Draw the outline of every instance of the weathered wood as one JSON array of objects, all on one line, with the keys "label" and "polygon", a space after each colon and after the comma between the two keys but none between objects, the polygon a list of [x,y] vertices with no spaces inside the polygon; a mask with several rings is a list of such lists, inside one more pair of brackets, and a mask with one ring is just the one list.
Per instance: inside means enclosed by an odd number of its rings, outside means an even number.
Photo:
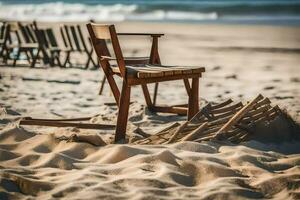
[{"label": "weathered wood", "polygon": [[[142,85],[143,92],[149,109],[156,112],[165,112],[181,114],[187,114],[187,108],[173,107],[155,106],[158,82],[193,78],[192,82],[191,95],[189,95],[189,100],[188,113],[189,119],[197,113],[199,109],[198,95],[199,85],[199,79],[205,70],[204,67],[193,67],[171,66],[164,66],[160,65],[160,60],[158,52],[158,38],[162,35],[151,35],[153,41],[151,49],[149,62],[148,64],[132,65],[127,65],[126,60],[123,56],[116,31],[114,25],[98,25],[89,23],[87,26],[92,42],[102,68],[114,94],[117,103],[119,101],[119,110],[115,140],[116,142],[125,139],[126,126],[128,114],[130,94],[130,87],[134,85]],[[112,44],[114,53],[116,57],[117,67],[113,67],[109,62],[112,58],[106,44],[106,40],[110,40]],[[123,80],[123,87],[121,95],[121,98],[113,76],[116,75],[120,76]],[[150,96],[147,87],[147,83],[156,83],[153,102],[151,102]]]},{"label": "weathered wood", "polygon": [[240,101],[239,103],[229,106],[221,108],[216,109],[212,109],[211,113],[214,114],[218,114],[223,113],[234,110],[241,108],[243,105]]},{"label": "weathered wood", "polygon": [[236,123],[243,117],[245,113],[246,113],[251,109],[252,109],[257,102],[262,99],[263,99],[263,97],[262,95],[258,95],[254,100],[250,102],[246,105],[240,110],[225,124],[216,134],[219,135],[227,131]]},{"label": "weathered wood", "polygon": [[147,106],[151,109],[152,105],[151,99],[148,88],[146,84],[142,84],[142,86],[141,84],[144,95]]},{"label": "weathered wood", "polygon": [[99,92],[99,95],[102,95],[104,87],[106,80],[106,76],[104,75],[101,81]]},{"label": "weathered wood", "polygon": [[208,124],[208,122],[207,122],[205,123],[204,123],[201,125],[196,129],[189,134],[182,138],[181,141],[191,141],[195,139],[199,134],[200,133],[206,128],[207,128]]},{"label": "weathered wood", "polygon": [[139,85],[145,83],[152,83],[168,81],[184,79],[185,78],[197,78],[201,77],[202,73],[197,73],[199,74],[187,74],[177,75],[161,77],[154,77],[141,79],[133,78],[129,77],[127,80],[129,85]]},{"label": "weathered wood", "polygon": [[36,120],[21,120],[19,124],[22,125],[30,125],[43,126],[62,127],[74,127],[84,129],[113,129],[117,126],[114,125],[102,124],[81,123],[63,122],[54,121]]},{"label": "weathered wood", "polygon": [[49,119],[37,118],[25,117],[22,119],[26,120],[30,120],[35,121],[33,120],[38,121],[87,121],[91,119],[93,117],[88,117],[74,118],[58,119]]},{"label": "weathered wood", "polygon": [[188,95],[190,95],[191,91],[191,87],[188,79],[183,79],[186,90]]},{"label": "weathered wood", "polygon": [[150,110],[155,112],[170,113],[178,114],[183,115],[187,115],[187,113],[188,109],[186,107],[182,107],[168,106],[152,106],[148,108],[150,109]]},{"label": "weathered wood", "polygon": [[121,94],[119,102],[119,110],[117,120],[117,125],[115,133],[115,142],[124,141],[126,136],[126,131],[128,116],[129,105],[130,99],[130,90],[131,90],[130,86],[127,85],[125,81],[123,81],[122,91]]},{"label": "weathered wood", "polygon": [[177,128],[175,132],[174,132],[172,136],[167,142],[167,144],[174,142],[180,132],[188,125],[188,121],[185,122]]},{"label": "weathered wood", "polygon": [[192,118],[199,110],[199,78],[193,78],[192,81],[191,93],[189,97],[189,101],[188,114],[188,120],[192,119]]},{"label": "weathered wood", "polygon": [[211,105],[211,108],[212,110],[224,107],[232,103],[233,102],[232,99],[229,99],[225,101],[216,105]]},{"label": "weathered wood", "polygon": [[260,107],[255,110],[252,110],[245,114],[245,117],[249,117],[251,118],[253,116],[262,112],[264,112],[271,108],[272,107],[268,104],[266,105],[264,105]]}]

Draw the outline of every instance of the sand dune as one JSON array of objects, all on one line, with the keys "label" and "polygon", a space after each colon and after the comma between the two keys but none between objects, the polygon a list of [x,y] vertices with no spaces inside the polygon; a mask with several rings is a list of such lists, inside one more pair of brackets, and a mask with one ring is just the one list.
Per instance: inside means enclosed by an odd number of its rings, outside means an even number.
[{"label": "sand dune", "polygon": [[71,198],[86,199],[100,198],[115,199],[131,198],[136,199],[146,199],[151,198],[160,199],[233,199],[237,198],[254,199],[269,198],[280,199],[285,196],[292,199],[299,199],[300,159],[299,154],[288,155],[269,151],[262,151],[241,145],[221,144],[210,142],[197,143],[193,142],[184,142],[168,145],[108,145],[100,148],[86,143],[68,142],[57,138],[53,135],[30,132],[25,129],[11,126],[2,130],[0,144],[1,154],[1,198],[23,198],[28,195],[42,199],[63,198],[67,199]]}]

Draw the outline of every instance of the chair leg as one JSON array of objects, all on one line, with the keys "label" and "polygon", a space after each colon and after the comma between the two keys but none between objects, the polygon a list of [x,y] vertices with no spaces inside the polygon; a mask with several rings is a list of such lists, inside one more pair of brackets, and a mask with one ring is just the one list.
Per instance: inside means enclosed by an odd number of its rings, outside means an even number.
[{"label": "chair leg", "polygon": [[3,55],[2,53],[3,57],[3,63],[6,64],[7,64],[7,62],[10,57],[10,55],[11,51],[7,48],[5,47],[4,51],[3,49]]},{"label": "chair leg", "polygon": [[157,94],[158,88],[159,83],[155,83],[155,85],[153,97],[153,105],[156,105]]},{"label": "chair leg", "polygon": [[38,49],[37,54],[34,56],[32,58],[31,68],[34,68],[37,60],[39,56],[40,52],[40,49]]},{"label": "chair leg", "polygon": [[191,89],[190,84],[188,79],[183,79],[186,90],[188,95],[190,95],[190,93]]},{"label": "chair leg", "polygon": [[62,67],[62,65],[60,59],[60,52],[57,52],[55,57],[57,61],[58,66],[61,67]]},{"label": "chair leg", "polygon": [[[68,62],[70,63],[69,59],[70,57],[70,52],[68,51],[66,56],[64,64],[61,66],[65,68]],[[71,67],[71,66],[70,65],[70,67]]]},{"label": "chair leg", "polygon": [[16,66],[16,63],[20,56],[21,51],[19,48],[16,56],[17,57],[15,57],[13,62],[13,66]]},{"label": "chair leg", "polygon": [[[32,62],[32,57],[33,57],[31,53],[29,56],[28,51],[24,52],[26,53],[26,57],[28,61],[29,64],[33,63]],[[31,52],[31,51],[30,50],[30,52]]]},{"label": "chair leg", "polygon": [[122,90],[119,102],[119,110],[118,114],[116,130],[115,137],[115,142],[122,141],[120,140],[125,140],[126,134],[126,130],[128,117],[128,113],[130,101],[130,93],[131,89],[124,80],[123,83]]},{"label": "chair leg", "polygon": [[106,81],[106,77],[104,74],[103,76],[100,87],[99,94],[100,95],[102,95],[104,87]]},{"label": "chair leg", "polygon": [[87,55],[87,59],[88,57],[85,67],[86,70],[89,66],[90,62],[92,62],[92,63],[95,67],[95,64],[92,58],[92,56],[93,50],[89,51],[91,52],[85,51]]},{"label": "chair leg", "polygon": [[142,84],[142,86],[141,84],[142,88],[145,99],[148,109],[150,109],[150,111],[153,105],[151,101],[151,100],[148,88],[146,84]]},{"label": "chair leg", "polygon": [[199,78],[194,78],[193,77],[192,82],[191,92],[189,96],[188,111],[188,120],[190,120],[199,110],[199,102],[198,104],[199,96]]}]

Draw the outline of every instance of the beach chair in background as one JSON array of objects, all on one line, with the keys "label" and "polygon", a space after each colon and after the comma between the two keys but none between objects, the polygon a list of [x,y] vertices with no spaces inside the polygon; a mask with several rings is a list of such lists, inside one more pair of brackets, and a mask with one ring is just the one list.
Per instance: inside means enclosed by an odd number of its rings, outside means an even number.
[{"label": "beach chair in background", "polygon": [[48,62],[50,66],[58,66],[62,67],[62,65],[60,59],[61,52],[63,51],[59,46],[56,37],[52,28],[39,28],[36,22],[34,21],[32,25],[34,28],[35,33],[39,44],[42,48],[43,54],[49,58],[45,61],[43,62]]},{"label": "beach chair in background", "polygon": [[8,22],[4,21],[2,22],[1,22],[0,39],[0,49],[1,47],[0,54],[1,59],[2,57],[3,63],[6,63],[7,59],[7,55],[5,55],[3,54],[8,52],[7,47],[8,44],[11,43],[10,30],[10,24]]},{"label": "beach chair in background", "polygon": [[24,25],[19,22],[18,23],[10,25],[10,32],[14,32],[16,39],[17,37],[17,43],[13,43],[7,44],[5,49],[6,53],[6,58],[4,59],[10,59],[10,54],[16,50],[16,54],[13,58],[13,66],[15,66],[17,62],[20,58],[21,53],[25,53],[27,60],[29,63],[31,67],[35,67],[36,61],[39,59],[43,58],[41,54],[42,50],[42,48],[39,44],[33,30],[31,25],[30,24]]},{"label": "beach chair in background", "polygon": [[[205,71],[204,67],[169,66],[167,66],[156,64],[126,64],[119,42],[117,33],[114,25],[104,25],[89,23],[87,26],[94,48],[106,77],[113,93],[116,102],[119,108],[115,133],[115,142],[124,140],[126,136],[126,131],[130,98],[131,87],[137,85],[141,85],[147,106],[151,111],[158,112],[163,112],[181,114],[187,114],[189,120],[199,111],[199,79]],[[188,107],[160,106],[154,105],[151,100],[147,84],[176,80],[183,80],[181,79],[187,80]],[[121,93],[117,86],[114,77],[116,75],[123,79]],[[108,40],[112,45],[112,47],[115,57],[112,57],[108,47]],[[110,65],[112,60],[116,61],[117,65]],[[156,59],[152,53],[150,60]],[[188,78],[192,79],[192,84],[190,85]],[[139,35],[152,35],[145,33],[143,34],[136,34]],[[158,38],[163,34],[156,34]],[[132,35],[136,35],[133,32]]]},{"label": "beach chair in background", "polygon": [[65,25],[61,27],[60,26],[60,30],[63,41],[64,44],[66,49],[69,49],[66,52],[66,56],[65,60],[61,66],[66,67],[68,63],[70,67],[71,66],[72,66],[70,59],[71,54],[76,52],[78,53],[85,54],[87,58],[84,68],[87,69],[91,63],[94,68],[97,68],[98,64],[94,61],[92,56],[93,52],[92,44],[88,45],[87,44],[85,39],[83,36],[82,31],[80,25]]}]

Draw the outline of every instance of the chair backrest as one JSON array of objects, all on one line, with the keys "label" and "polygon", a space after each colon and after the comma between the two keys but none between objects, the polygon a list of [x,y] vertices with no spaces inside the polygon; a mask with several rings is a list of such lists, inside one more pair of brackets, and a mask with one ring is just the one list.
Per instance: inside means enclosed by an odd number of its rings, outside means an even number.
[{"label": "chair backrest", "polygon": [[35,40],[39,45],[40,47],[45,48],[45,47],[47,48],[49,47],[49,43],[47,38],[46,35],[46,30],[44,29],[39,28],[36,21],[32,21],[34,22],[31,25],[31,30],[28,32],[32,32],[32,34],[35,38]]},{"label": "chair backrest", "polygon": [[11,32],[10,25],[8,22],[2,22],[0,37],[0,39],[4,40],[3,45],[6,45],[7,42],[10,42],[11,44],[10,30]]},{"label": "chair backrest", "polygon": [[105,25],[90,23],[88,23],[87,26],[88,31],[90,35],[91,40],[95,50],[100,62],[101,66],[105,65],[109,65],[109,63],[107,59],[102,59],[106,57],[111,57],[111,55],[107,47],[107,41],[111,41],[113,49],[120,72],[122,77],[126,77],[126,71],[124,58],[121,49],[117,35],[114,25]]},{"label": "chair backrest", "polygon": [[48,41],[52,48],[53,47],[58,47],[58,43],[56,37],[52,28],[48,28],[46,29],[45,30],[45,34],[47,35]]},{"label": "chair backrest", "polygon": [[83,51],[87,52],[90,50],[86,44],[86,41],[82,32],[81,27],[80,25],[64,25],[60,27],[60,31],[62,36],[65,47],[69,48],[74,51]]},{"label": "chair backrest", "polygon": [[17,33],[18,38],[20,43],[36,43],[38,42],[32,25],[28,24],[24,25],[23,24],[19,22],[18,25],[20,33]]},{"label": "chair backrest", "polygon": [[4,22],[1,21],[0,37],[0,39],[4,39],[5,37],[5,33],[7,26],[7,22],[3,21]]},{"label": "chair backrest", "polygon": [[69,27],[66,25],[63,26],[62,27],[61,25],[60,30],[63,40],[64,44],[66,48],[70,48],[71,50],[75,50],[73,45],[73,41],[72,43]]}]

